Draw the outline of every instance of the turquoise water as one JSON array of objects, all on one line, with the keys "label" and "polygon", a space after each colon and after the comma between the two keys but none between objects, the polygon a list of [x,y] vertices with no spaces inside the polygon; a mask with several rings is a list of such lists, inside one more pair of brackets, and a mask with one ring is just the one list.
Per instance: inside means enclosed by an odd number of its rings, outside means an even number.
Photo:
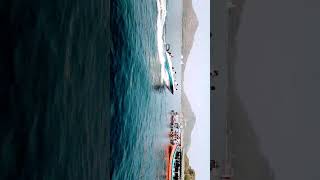
[{"label": "turquoise water", "polygon": [[[112,133],[112,179],[116,180],[143,179],[149,180],[162,179],[161,175],[164,171],[164,150],[160,140],[164,127],[169,109],[166,106],[166,93],[161,93],[153,89],[154,79],[153,77],[160,73],[160,65],[158,60],[156,35],[157,7],[156,1],[145,0],[138,3],[133,0],[121,0],[113,3],[112,22],[114,48],[113,54],[112,71]],[[158,64],[159,68],[152,68],[157,66]]]}]

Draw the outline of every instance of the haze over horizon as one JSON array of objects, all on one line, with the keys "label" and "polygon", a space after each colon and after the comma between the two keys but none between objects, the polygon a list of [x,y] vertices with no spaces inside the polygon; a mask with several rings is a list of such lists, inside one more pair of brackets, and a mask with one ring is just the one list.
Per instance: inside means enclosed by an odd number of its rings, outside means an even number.
[{"label": "haze over horizon", "polygon": [[210,171],[209,167],[210,159],[210,87],[210,81],[209,77],[210,71],[210,23],[210,0],[198,1],[193,0],[193,6],[199,21],[199,25],[194,37],[194,42],[188,58],[184,75],[185,78],[184,89],[196,118],[196,122],[191,137],[191,144],[188,153],[190,161],[190,165],[195,171],[196,175],[196,179],[205,180],[210,178]]}]

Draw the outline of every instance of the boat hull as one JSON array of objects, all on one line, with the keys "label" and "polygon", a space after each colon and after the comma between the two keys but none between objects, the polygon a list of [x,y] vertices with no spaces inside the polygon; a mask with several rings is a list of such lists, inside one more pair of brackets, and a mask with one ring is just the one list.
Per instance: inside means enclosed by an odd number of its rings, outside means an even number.
[{"label": "boat hull", "polygon": [[161,71],[161,76],[162,82],[168,89],[173,95],[174,93],[175,88],[174,81],[173,68],[172,64],[171,59],[168,53],[166,51],[166,56],[164,64],[162,64]]}]

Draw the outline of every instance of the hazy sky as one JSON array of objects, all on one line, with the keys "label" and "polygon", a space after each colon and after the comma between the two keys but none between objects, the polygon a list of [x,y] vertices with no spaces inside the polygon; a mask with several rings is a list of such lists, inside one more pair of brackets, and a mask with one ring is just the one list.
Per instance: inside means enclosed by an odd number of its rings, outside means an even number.
[{"label": "hazy sky", "polygon": [[261,147],[275,173],[276,180],[320,180],[319,168],[320,156],[320,146],[319,142],[320,132],[320,116],[319,111],[320,103],[320,59],[319,55],[320,29],[319,19],[320,15],[320,1],[310,0],[250,0],[245,4],[238,36],[238,45],[239,49],[236,67],[236,77],[239,93],[260,141]]},{"label": "hazy sky", "polygon": [[186,67],[184,77],[185,75],[185,81],[184,88],[196,117],[196,123],[192,133],[190,149],[188,153],[190,160],[190,164],[195,171],[197,180],[209,180],[210,178],[210,128],[210,0],[193,0],[193,4],[199,21],[199,26],[196,32],[194,42]]}]

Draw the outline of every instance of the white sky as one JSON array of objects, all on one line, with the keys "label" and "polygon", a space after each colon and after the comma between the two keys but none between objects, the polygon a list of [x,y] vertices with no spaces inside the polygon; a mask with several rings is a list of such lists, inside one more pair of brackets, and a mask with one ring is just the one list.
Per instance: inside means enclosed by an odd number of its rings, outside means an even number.
[{"label": "white sky", "polygon": [[195,35],[194,43],[188,58],[184,75],[185,79],[184,89],[189,100],[196,117],[196,123],[192,132],[191,145],[188,154],[191,166],[195,171],[197,180],[210,180],[210,106],[210,36],[210,0],[193,0],[193,5],[199,21],[199,25]]}]

